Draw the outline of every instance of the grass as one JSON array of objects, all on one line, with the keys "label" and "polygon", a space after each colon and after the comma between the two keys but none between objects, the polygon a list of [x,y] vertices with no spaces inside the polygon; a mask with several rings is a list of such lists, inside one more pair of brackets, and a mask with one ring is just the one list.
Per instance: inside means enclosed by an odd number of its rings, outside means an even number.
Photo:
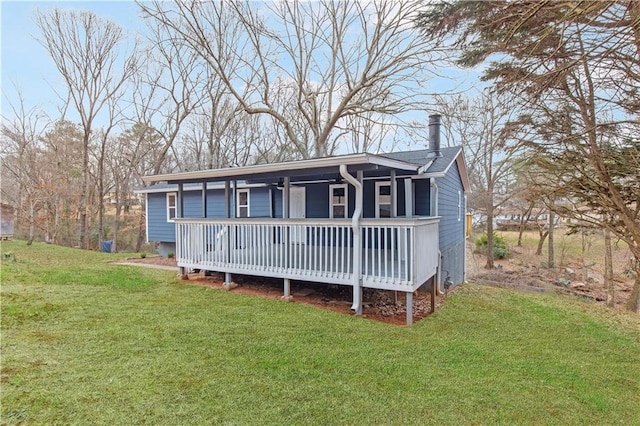
[{"label": "grass", "polygon": [[16,261],[2,259],[2,423],[10,424],[442,424],[497,423],[560,424],[640,424],[640,317],[616,312],[590,304],[549,295],[529,294],[472,285],[461,287],[435,314],[411,327],[397,327],[297,304],[278,302],[210,289],[175,280],[172,272],[108,265],[104,261],[118,256],[15,241],[2,244],[2,252],[13,251]]}]

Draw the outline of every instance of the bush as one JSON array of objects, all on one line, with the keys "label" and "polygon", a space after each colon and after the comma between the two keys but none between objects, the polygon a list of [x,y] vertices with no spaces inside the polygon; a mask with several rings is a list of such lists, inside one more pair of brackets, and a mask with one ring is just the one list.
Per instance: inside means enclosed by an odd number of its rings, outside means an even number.
[{"label": "bush", "polygon": [[[493,253],[495,259],[504,259],[508,257],[509,253],[508,247],[506,241],[503,236],[493,232]],[[487,248],[488,239],[488,235],[486,234],[481,235],[476,242],[476,252],[479,253],[486,254]]]},{"label": "bush", "polygon": [[147,257],[145,256],[147,256],[145,252],[141,252],[143,253],[140,253],[140,257],[143,259]]},{"label": "bush", "polygon": [[175,253],[172,252],[168,253],[167,257],[170,259],[173,259],[175,255],[173,254]]}]

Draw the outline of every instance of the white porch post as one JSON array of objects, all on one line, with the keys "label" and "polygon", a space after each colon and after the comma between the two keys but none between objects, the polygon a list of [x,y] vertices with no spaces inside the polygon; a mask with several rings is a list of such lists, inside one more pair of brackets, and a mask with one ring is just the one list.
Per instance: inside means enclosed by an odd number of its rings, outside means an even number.
[{"label": "white porch post", "polygon": [[390,176],[390,187],[391,209],[391,217],[393,218],[397,217],[397,194],[396,171],[391,169]]},{"label": "white porch post", "polygon": [[206,181],[202,183],[202,217],[205,218],[207,217],[207,195],[206,193],[207,189],[207,185]]},{"label": "white porch post", "polygon": [[[184,194],[183,187],[183,183],[178,183],[178,190],[176,206],[177,211],[175,216],[179,218],[184,218],[184,207],[183,198]],[[180,259],[182,247],[179,247],[182,243],[181,239],[185,237],[181,234],[178,241],[176,241],[176,248],[177,253],[176,254]],[[188,277],[186,268],[181,266],[179,269],[179,274],[182,279],[188,279]],[[191,235],[188,236],[191,238]]]},{"label": "white porch post", "polygon": [[[283,218],[287,220],[290,216],[290,176],[284,177],[283,200]],[[289,269],[288,261],[289,257],[290,243],[289,227],[286,227],[285,230],[284,241],[281,242],[285,245],[285,269]],[[290,278],[284,278],[284,286],[282,299],[288,301],[292,300],[290,289]]]},{"label": "white porch post", "polygon": [[[229,180],[225,180],[225,215],[227,219],[231,218],[231,204],[230,197],[231,193],[230,188],[230,184]],[[231,241],[230,236],[231,227],[227,225],[226,230],[226,256],[225,263],[228,265],[230,262]],[[225,272],[225,278],[223,288],[228,290],[231,289],[232,284],[232,276],[230,272]]]}]

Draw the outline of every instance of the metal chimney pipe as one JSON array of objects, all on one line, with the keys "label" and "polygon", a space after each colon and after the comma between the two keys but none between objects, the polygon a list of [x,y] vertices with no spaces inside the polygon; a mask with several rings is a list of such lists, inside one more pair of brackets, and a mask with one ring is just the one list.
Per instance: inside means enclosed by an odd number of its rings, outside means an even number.
[{"label": "metal chimney pipe", "polygon": [[441,156],[440,147],[440,139],[441,115],[437,114],[432,114],[434,115],[429,115],[429,150],[436,156]]}]

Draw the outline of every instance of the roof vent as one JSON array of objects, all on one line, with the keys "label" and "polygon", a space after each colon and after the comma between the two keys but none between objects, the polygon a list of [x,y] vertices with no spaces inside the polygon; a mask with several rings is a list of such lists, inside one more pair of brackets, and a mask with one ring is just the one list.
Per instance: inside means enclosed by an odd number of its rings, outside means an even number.
[{"label": "roof vent", "polygon": [[429,148],[430,154],[437,157],[441,157],[442,155],[440,151],[440,135],[441,119],[441,115],[437,114],[432,114],[434,115],[429,115]]}]

